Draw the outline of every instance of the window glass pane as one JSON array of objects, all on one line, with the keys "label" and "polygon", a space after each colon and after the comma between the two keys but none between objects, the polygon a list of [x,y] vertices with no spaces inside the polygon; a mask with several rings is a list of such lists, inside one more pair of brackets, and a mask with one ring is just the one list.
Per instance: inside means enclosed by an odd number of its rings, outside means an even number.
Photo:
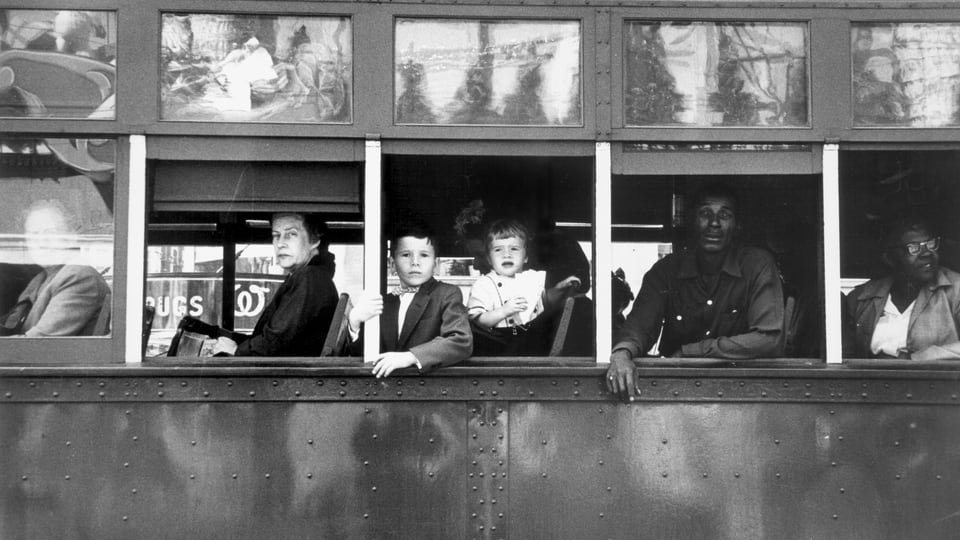
[{"label": "window glass pane", "polygon": [[694,22],[631,21],[625,24],[624,51],[625,56],[624,121],[626,126],[670,125],[707,126],[805,126],[809,124],[808,108],[807,27],[805,23]]},{"label": "window glass pane", "polygon": [[[362,189],[360,164],[352,162],[299,162],[177,161],[153,160],[148,162],[151,196],[147,238],[148,250],[145,303],[156,308],[146,356],[207,356],[218,351],[208,350],[207,337],[229,337],[238,344],[234,356],[321,356],[340,293],[356,296],[362,289],[363,264],[362,225],[358,196]],[[325,355],[345,354],[345,347]],[[188,333],[187,347],[179,348]]]},{"label": "window glass pane", "polygon": [[114,184],[115,140],[24,139],[0,139],[0,180],[3,195],[0,201],[0,336],[25,335],[29,337],[100,336],[109,334],[114,245]]},{"label": "window glass pane", "polygon": [[844,357],[857,358],[907,358],[917,360],[954,360],[960,358],[960,346],[957,331],[960,326],[960,275],[953,271],[960,267],[960,221],[956,209],[960,203],[960,184],[955,173],[960,167],[960,151],[914,151],[884,149],[873,151],[849,151],[840,153],[841,207],[841,282],[845,299]]},{"label": "window glass pane", "polygon": [[[567,297],[573,298],[569,330],[559,349],[562,356],[593,356],[594,347],[594,315],[591,277],[593,194],[593,159],[587,158],[478,157],[450,156],[390,156],[385,161],[385,221],[388,239],[398,227],[409,222],[424,223],[435,232],[437,260],[433,276],[439,281],[459,287],[472,319],[474,356],[547,356],[553,346]],[[402,280],[392,268],[387,273],[387,293]],[[517,311],[506,313],[501,309],[512,301],[526,303]],[[496,242],[504,242],[504,249],[498,251]],[[510,242],[516,242],[516,248],[509,251]],[[479,319],[489,313],[492,319]]]},{"label": "window glass pane", "polygon": [[228,14],[181,14],[165,13],[162,18],[161,59],[161,120],[346,123],[352,122],[352,32],[350,19],[346,17],[272,16]]},{"label": "window glass pane", "polygon": [[582,124],[581,100],[580,25],[575,21],[485,21],[429,19],[398,19],[395,30],[395,121],[399,124],[542,125],[563,125],[574,126]]},{"label": "window glass pane", "polygon": [[613,221],[611,258],[614,271],[612,293],[614,344],[637,351],[636,356],[700,357],[725,359],[791,357],[822,358],[822,285],[819,268],[820,215],[820,178],[812,175],[662,176],[614,175],[612,214]]},{"label": "window glass pane", "polygon": [[960,23],[854,23],[851,28],[854,124],[858,126],[885,125],[911,127],[932,127],[955,126],[960,123],[957,95],[960,90]]},{"label": "window glass pane", "polygon": [[116,54],[116,13],[104,11],[72,11],[0,9],[0,117],[74,118],[113,119],[115,115]]}]

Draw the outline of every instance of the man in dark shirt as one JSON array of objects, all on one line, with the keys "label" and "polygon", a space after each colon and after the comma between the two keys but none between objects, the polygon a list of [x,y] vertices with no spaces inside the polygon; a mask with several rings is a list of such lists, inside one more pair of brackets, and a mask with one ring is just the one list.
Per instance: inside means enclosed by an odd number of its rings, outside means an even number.
[{"label": "man in dark shirt", "polygon": [[695,199],[693,210],[695,249],[669,255],[656,263],[645,275],[642,286],[611,355],[607,376],[608,389],[623,398],[633,400],[636,395],[633,358],[644,356],[660,338],[660,354],[664,356],[739,359],[782,355],[784,302],[781,283],[773,256],[760,249],[737,245],[737,197],[731,189],[721,184],[713,184],[703,189]]}]

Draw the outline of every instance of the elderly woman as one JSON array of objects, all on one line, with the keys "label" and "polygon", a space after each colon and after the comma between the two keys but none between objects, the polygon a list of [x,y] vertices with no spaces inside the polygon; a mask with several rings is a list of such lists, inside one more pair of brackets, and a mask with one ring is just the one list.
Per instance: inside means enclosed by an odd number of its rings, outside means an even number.
[{"label": "elderly woman", "polygon": [[24,226],[28,256],[42,268],[19,296],[17,304],[0,322],[6,335],[22,335],[27,337],[86,336],[106,333],[107,328],[97,328],[102,310],[109,310],[110,306],[104,304],[110,290],[103,277],[91,266],[74,263],[79,250],[77,235],[79,228],[76,217],[58,200],[39,200],[26,209]]},{"label": "elderly woman", "polygon": [[238,344],[227,337],[220,337],[212,353],[232,354],[238,356],[316,356],[320,353],[338,301],[337,289],[333,282],[334,268],[333,256],[328,252],[323,238],[326,228],[324,223],[315,216],[295,213],[277,213],[272,218],[273,245],[278,263],[288,275],[258,321],[251,336]]},{"label": "elderly woman", "polygon": [[844,342],[845,355],[863,358],[898,358],[920,360],[960,359],[960,338],[957,333],[960,322],[960,274],[939,265],[940,239],[933,225],[921,217],[908,217],[893,222],[885,236],[885,248],[883,259],[889,270],[888,276],[868,281],[847,294],[845,301],[848,318]]}]

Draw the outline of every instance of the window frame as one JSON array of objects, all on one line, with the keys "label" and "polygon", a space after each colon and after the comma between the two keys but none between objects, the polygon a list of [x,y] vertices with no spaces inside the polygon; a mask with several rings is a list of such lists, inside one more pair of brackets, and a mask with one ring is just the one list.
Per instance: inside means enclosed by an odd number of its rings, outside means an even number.
[{"label": "window frame", "polygon": [[[128,304],[125,300],[129,294],[129,276],[132,269],[128,255],[129,245],[128,233],[130,224],[128,202],[130,198],[128,175],[131,166],[129,137],[116,136],[117,147],[114,180],[113,223],[114,230],[113,245],[113,280],[110,299],[110,334],[106,336],[68,337],[12,337],[0,339],[0,355],[7,364],[71,364],[84,363],[105,364],[122,363],[130,326],[138,326],[127,316]],[[114,138],[91,134],[79,134],[47,133],[48,138],[72,139],[95,138]],[[5,133],[4,137],[38,137],[39,133]],[[66,359],[63,351],[70,351],[70,356]]]}]

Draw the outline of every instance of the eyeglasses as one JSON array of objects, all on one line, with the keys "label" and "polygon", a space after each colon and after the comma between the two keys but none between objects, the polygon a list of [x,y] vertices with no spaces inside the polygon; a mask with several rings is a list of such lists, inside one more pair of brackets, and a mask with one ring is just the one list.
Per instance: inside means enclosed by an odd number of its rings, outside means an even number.
[{"label": "eyeglasses", "polygon": [[940,238],[936,237],[929,240],[921,242],[910,242],[902,245],[911,256],[919,254],[924,247],[931,252],[935,252],[939,250]]}]

